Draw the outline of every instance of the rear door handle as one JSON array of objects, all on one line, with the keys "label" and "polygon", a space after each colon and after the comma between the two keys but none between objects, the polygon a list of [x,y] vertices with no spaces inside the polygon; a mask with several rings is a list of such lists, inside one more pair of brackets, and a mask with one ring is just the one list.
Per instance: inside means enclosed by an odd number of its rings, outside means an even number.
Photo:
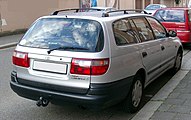
[{"label": "rear door handle", "polygon": [[147,52],[142,52],[142,56],[145,57],[147,56]]},{"label": "rear door handle", "polygon": [[161,50],[164,50],[166,48],[163,46],[161,46]]}]

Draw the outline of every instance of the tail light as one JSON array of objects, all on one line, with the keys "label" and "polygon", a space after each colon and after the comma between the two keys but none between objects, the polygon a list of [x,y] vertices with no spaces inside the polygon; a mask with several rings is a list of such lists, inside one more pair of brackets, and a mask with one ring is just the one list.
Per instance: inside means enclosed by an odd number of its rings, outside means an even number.
[{"label": "tail light", "polygon": [[19,66],[28,68],[30,66],[29,62],[28,53],[21,52],[15,51],[14,52],[12,58],[12,60],[13,64]]},{"label": "tail light", "polygon": [[73,58],[72,60],[70,72],[72,74],[90,75],[100,75],[105,74],[109,66],[109,60],[108,58],[104,59],[87,59]]}]

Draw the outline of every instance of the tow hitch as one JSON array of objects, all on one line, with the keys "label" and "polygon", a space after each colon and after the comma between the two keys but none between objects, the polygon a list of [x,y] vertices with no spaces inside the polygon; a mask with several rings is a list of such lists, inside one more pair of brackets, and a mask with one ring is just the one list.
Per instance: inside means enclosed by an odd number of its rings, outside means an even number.
[{"label": "tow hitch", "polygon": [[45,107],[49,104],[49,100],[42,97],[40,97],[38,101],[37,100],[36,104],[39,108],[41,106]]}]

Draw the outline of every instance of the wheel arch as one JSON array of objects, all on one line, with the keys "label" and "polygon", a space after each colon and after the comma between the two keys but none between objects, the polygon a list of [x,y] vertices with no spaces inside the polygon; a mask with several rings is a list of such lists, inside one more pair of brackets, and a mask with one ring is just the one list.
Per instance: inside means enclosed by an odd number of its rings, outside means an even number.
[{"label": "wheel arch", "polygon": [[139,74],[141,76],[143,84],[143,87],[145,85],[146,77],[146,73],[145,69],[141,68],[142,69],[139,69],[135,75]]},{"label": "wheel arch", "polygon": [[[123,106],[122,106],[125,111],[129,113],[133,113],[139,110],[141,105],[144,92],[144,87],[146,75],[146,71],[142,68],[138,70],[134,76],[133,84],[131,85],[130,92],[129,90],[127,97],[126,95],[126,99],[123,102]],[[138,78],[141,77],[142,87],[142,92],[134,92],[134,85],[136,84],[137,85],[135,82],[138,82],[135,80],[141,80],[136,78]],[[138,96],[134,94],[138,94],[136,93],[141,93],[141,96],[139,100],[137,99],[140,97],[132,97],[134,96]],[[137,89],[135,89],[135,90],[139,90]],[[135,105],[136,103],[136,107]]]},{"label": "wheel arch", "polygon": [[178,52],[180,51],[182,54],[183,56],[183,46],[179,46],[177,53]]}]

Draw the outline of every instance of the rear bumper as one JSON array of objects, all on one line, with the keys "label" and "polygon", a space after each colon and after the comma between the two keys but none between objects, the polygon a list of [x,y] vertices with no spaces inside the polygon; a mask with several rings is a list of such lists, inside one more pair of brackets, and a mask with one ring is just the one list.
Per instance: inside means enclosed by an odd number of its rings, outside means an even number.
[{"label": "rear bumper", "polygon": [[190,43],[191,43],[191,32],[177,32],[177,35],[180,39],[183,44]]},{"label": "rear bumper", "polygon": [[13,91],[17,93],[20,96],[30,99],[34,100],[38,100],[41,97],[43,97],[49,100],[51,103],[56,104],[61,104],[70,103],[78,105],[82,105],[82,106],[90,108],[97,109],[105,108],[120,102],[122,100],[126,97],[130,88],[131,84],[133,80],[133,77],[131,77],[115,82],[103,84],[90,84],[90,87],[86,94],[72,93],[60,91],[56,91],[49,89],[43,89],[38,87],[38,88],[33,86],[29,86],[25,84],[22,84],[18,82],[20,78],[17,78],[16,75],[12,73],[11,76],[11,80],[10,85]]}]

